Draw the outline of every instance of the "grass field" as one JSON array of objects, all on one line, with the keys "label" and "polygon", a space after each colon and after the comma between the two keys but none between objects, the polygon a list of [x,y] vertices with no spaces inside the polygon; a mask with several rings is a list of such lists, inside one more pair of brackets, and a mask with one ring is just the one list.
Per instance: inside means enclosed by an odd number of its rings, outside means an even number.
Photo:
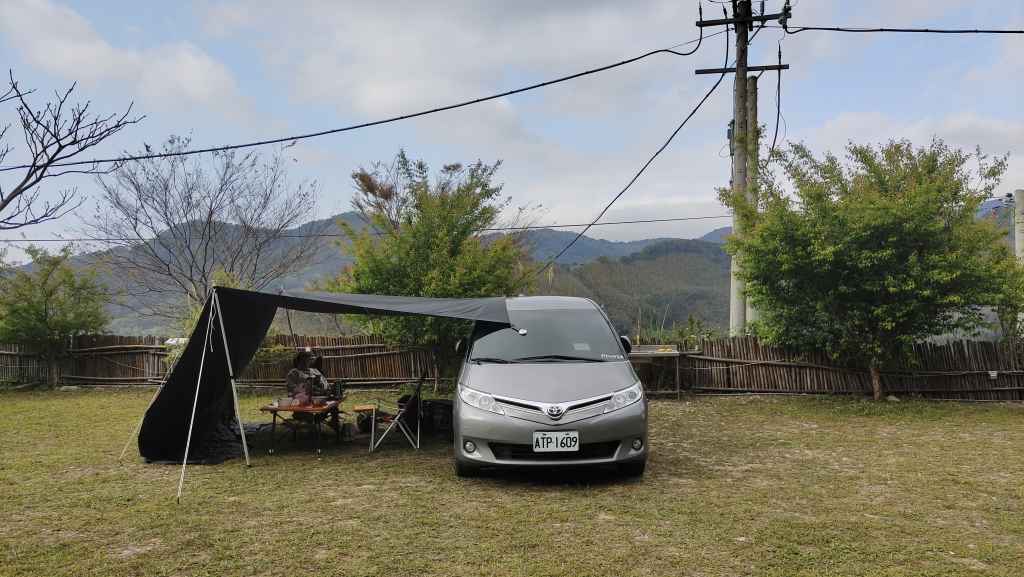
[{"label": "grass field", "polygon": [[[215,466],[190,466],[181,505],[174,504],[178,467],[142,464],[133,450],[121,465],[116,460],[152,392],[0,393],[0,575],[254,575],[692,575],[696,576],[899,575],[1021,575],[1024,571],[1024,407],[921,403],[876,404],[849,399],[724,397],[652,402],[651,458],[647,475],[638,482],[600,475],[503,476],[460,481],[452,474],[447,445],[437,441],[418,453],[397,444],[370,456],[362,444],[330,448],[319,462],[301,445],[270,457],[258,450],[251,470],[234,461]],[[247,418],[257,419],[258,397],[243,397]]]}]

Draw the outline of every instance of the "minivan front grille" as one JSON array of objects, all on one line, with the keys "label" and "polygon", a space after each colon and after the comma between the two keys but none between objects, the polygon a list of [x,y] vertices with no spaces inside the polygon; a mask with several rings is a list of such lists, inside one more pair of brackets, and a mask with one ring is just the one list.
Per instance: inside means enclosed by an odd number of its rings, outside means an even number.
[{"label": "minivan front grille", "polygon": [[534,452],[531,444],[515,444],[490,442],[489,446],[496,459],[501,460],[546,461],[560,461],[602,459],[612,458],[620,445],[619,441],[610,441],[595,443],[582,443],[578,452]]},{"label": "minivan front grille", "polygon": [[576,410],[594,405],[603,403],[610,400],[612,397],[612,395],[605,396],[596,398],[569,406],[567,412],[575,411]]},{"label": "minivan front grille", "polygon": [[596,397],[560,404],[564,409],[563,415],[557,419],[553,419],[547,415],[546,410],[547,404],[535,403],[524,400],[495,396],[495,401],[504,406],[507,416],[523,419],[542,424],[552,424],[557,422],[561,424],[568,424],[602,414],[605,405],[612,398],[611,394]]},{"label": "minivan front grille", "polygon": [[513,406],[538,412],[543,412],[541,408],[538,406],[520,401],[517,401],[505,398],[499,397],[495,397],[494,399],[500,403]]}]

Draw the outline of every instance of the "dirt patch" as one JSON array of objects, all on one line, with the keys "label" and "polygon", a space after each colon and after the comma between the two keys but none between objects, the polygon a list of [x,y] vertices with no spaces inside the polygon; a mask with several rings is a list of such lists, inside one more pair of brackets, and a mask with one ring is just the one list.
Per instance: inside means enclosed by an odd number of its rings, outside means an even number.
[{"label": "dirt patch", "polygon": [[153,539],[144,544],[136,545],[129,545],[120,549],[115,552],[114,556],[120,559],[128,559],[148,552],[158,548],[161,543],[158,539]]}]

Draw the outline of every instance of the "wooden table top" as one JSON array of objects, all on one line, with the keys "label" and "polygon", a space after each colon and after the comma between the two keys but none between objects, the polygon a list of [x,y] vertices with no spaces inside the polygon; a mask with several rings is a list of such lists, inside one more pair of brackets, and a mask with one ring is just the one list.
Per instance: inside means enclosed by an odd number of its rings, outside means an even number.
[{"label": "wooden table top", "polygon": [[276,412],[285,411],[303,413],[322,413],[331,411],[339,406],[339,401],[332,400],[320,405],[305,404],[301,405],[296,404],[284,406],[267,405],[260,407],[260,411],[269,412]]}]

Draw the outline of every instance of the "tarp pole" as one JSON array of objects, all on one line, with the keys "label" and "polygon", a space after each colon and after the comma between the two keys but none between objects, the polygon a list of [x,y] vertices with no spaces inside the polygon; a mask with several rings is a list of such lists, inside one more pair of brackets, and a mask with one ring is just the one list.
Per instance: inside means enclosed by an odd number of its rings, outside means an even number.
[{"label": "tarp pole", "polygon": [[[296,336],[292,327],[290,315],[290,310],[285,306],[286,317],[293,348],[297,348],[297,341]],[[284,292],[284,286],[282,285],[279,292],[279,296],[283,296]]]},{"label": "tarp pole", "polygon": [[203,346],[203,351],[201,357],[196,385],[196,391],[190,421],[184,456],[183,455],[182,467],[177,491],[176,502],[180,503],[180,500],[190,448],[190,443],[193,431],[194,422],[198,401],[200,386],[207,347],[210,345],[209,341],[212,328],[212,321],[214,313],[212,303],[208,319],[208,324]]},{"label": "tarp pole", "polygon": [[223,316],[216,290],[215,288],[213,297],[224,346],[224,351],[229,374],[229,379],[231,384],[235,411],[242,443],[246,467],[251,466],[248,448],[244,428],[241,417],[233,367],[230,356],[223,320]]}]

